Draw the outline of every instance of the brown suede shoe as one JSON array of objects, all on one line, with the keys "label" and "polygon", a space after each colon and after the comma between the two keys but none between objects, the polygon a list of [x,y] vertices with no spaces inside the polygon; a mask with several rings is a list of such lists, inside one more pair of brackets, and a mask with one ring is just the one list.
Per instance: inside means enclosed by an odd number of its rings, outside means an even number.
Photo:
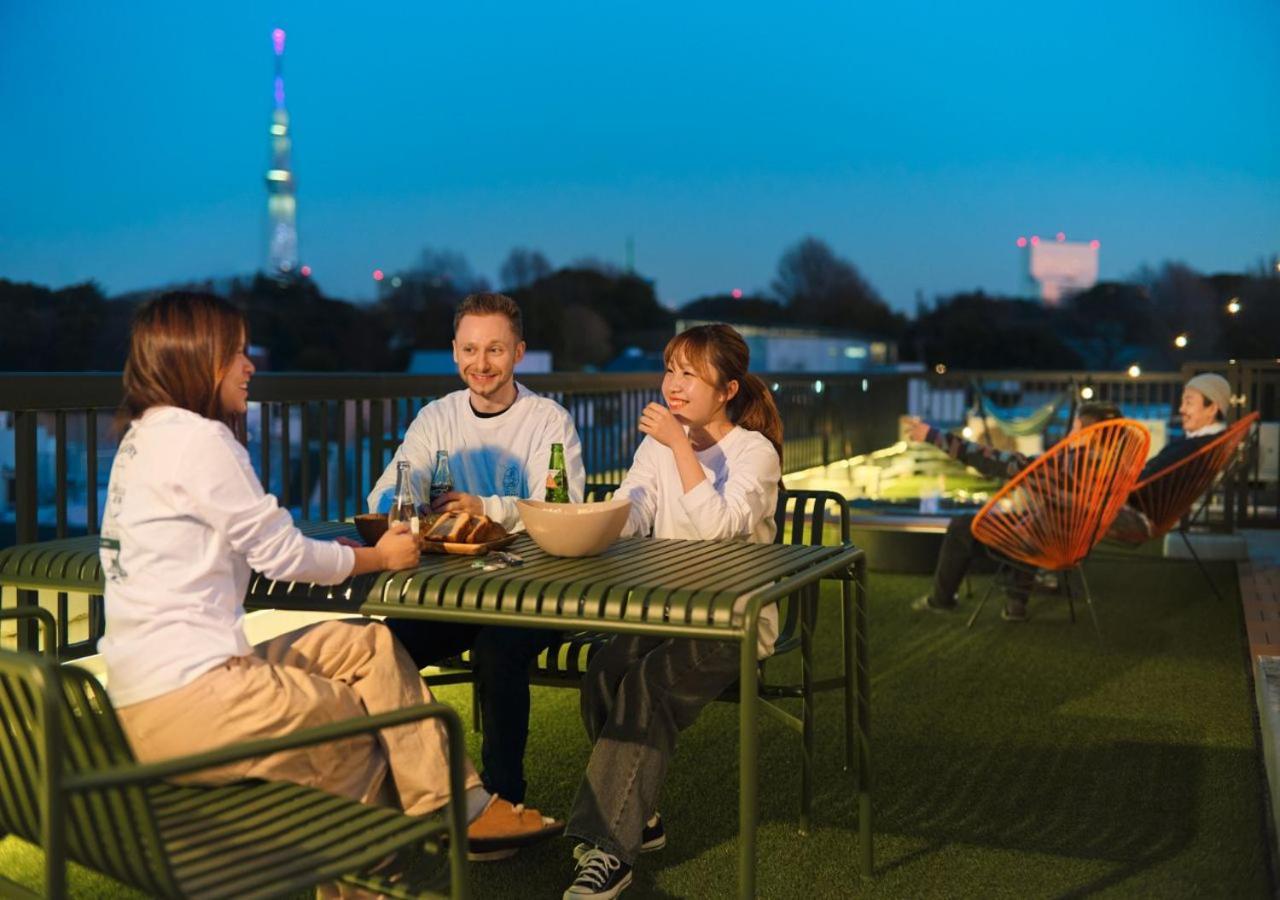
[{"label": "brown suede shoe", "polygon": [[486,808],[468,827],[468,858],[474,861],[491,861],[511,857],[521,848],[561,834],[565,826],[565,822],[541,815],[538,810],[515,804],[495,795]]}]

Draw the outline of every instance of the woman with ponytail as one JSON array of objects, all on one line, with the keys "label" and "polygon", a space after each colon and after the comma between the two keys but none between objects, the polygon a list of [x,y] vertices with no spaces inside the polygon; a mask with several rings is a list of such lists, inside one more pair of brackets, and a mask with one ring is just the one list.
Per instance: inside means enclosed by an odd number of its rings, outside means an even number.
[{"label": "woman with ponytail", "polygon": [[[749,351],[742,337],[727,325],[696,326],[672,338],[664,352],[663,404],[651,403],[643,410],[638,427],[645,436],[615,497],[631,499],[630,517],[623,534],[673,539],[732,539],[769,544],[775,536],[774,514],[781,475],[782,422],[767,386],[748,371]],[[737,680],[739,663],[737,646],[729,642],[630,636],[616,636],[592,658],[581,691],[581,713],[594,748],[565,831],[577,839],[575,879],[564,895],[565,900],[614,898],[630,884],[637,854],[664,847],[667,837],[656,807],[678,732],[691,725],[703,708]],[[777,610],[772,605],[761,612],[759,656],[771,655],[777,635]]]}]

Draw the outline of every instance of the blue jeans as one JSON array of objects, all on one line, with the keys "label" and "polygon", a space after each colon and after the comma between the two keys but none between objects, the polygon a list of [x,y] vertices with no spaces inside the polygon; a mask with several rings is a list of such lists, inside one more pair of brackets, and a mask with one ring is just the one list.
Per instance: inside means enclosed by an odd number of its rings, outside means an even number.
[{"label": "blue jeans", "polygon": [[602,849],[633,865],[640,849],[645,822],[654,813],[679,732],[693,723],[703,708],[737,680],[739,669],[739,646],[729,642],[620,636],[609,641],[592,659],[581,690],[581,715],[594,747],[569,817],[566,834]]},{"label": "blue jeans", "polygon": [[523,761],[529,730],[530,704],[530,667],[540,652],[560,638],[559,632],[546,629],[528,629],[389,618],[387,624],[419,667],[430,665],[457,655],[469,647],[473,650],[473,667],[481,710],[483,781],[486,789],[513,803],[523,803],[526,789]]}]

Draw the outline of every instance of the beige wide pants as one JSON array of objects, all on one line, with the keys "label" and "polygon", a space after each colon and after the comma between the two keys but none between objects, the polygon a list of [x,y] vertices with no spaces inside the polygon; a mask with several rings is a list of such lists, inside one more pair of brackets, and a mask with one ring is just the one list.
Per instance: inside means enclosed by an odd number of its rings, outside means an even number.
[{"label": "beige wide pants", "polygon": [[[432,695],[409,656],[380,621],[355,619],[323,621],[255,646],[253,655],[231,658],[178,690],[117,710],[127,736],[139,761],[148,762],[202,751],[232,743],[290,733],[304,728],[433,701]],[[370,804],[386,797],[388,768],[403,811],[420,816],[443,807],[449,800],[446,734],[438,720],[426,720],[202,771],[178,780],[193,784],[221,784],[252,778],[298,782]],[[481,784],[469,760],[465,763],[467,788]]]}]

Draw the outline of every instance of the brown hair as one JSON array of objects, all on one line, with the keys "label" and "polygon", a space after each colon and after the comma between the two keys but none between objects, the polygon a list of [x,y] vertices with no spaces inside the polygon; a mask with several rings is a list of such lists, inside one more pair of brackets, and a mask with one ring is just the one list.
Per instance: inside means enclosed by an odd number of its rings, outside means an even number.
[{"label": "brown hair", "polygon": [[522,314],[520,309],[513,299],[506,295],[495,292],[472,293],[464,298],[458,306],[455,313],[453,325],[455,334],[462,319],[465,315],[503,315],[507,317],[518,340],[523,340]]},{"label": "brown hair", "polygon": [[1118,405],[1105,401],[1084,402],[1076,409],[1076,415],[1083,425],[1090,425],[1099,422],[1122,417],[1122,413]]},{"label": "brown hair", "polygon": [[782,452],[782,422],[770,390],[759,377],[748,372],[749,350],[741,335],[729,325],[712,324],[693,327],[673,337],[664,350],[664,363],[669,365],[677,355],[686,360],[702,379],[722,391],[730,381],[738,381],[738,392],[727,404],[728,418],[736,425],[762,434],[772,443],[781,460]]},{"label": "brown hair", "polygon": [[243,418],[222,409],[219,397],[219,384],[248,336],[245,315],[227,301],[210,294],[176,291],[164,294],[140,307],[133,318],[129,353],[123,372],[124,394],[116,425],[122,429],[153,406],[175,406],[227,424],[238,435],[243,436]]}]

